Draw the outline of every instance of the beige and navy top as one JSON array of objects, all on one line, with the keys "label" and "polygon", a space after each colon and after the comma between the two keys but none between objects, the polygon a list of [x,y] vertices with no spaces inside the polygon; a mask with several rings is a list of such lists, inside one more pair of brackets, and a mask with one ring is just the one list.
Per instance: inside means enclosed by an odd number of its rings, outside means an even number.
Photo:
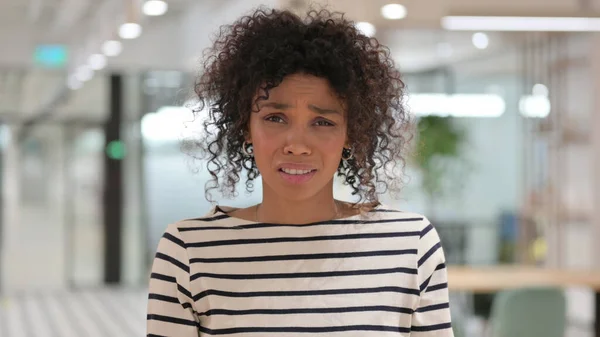
[{"label": "beige and navy top", "polygon": [[204,218],[187,220],[168,226],[159,244],[150,278],[147,323],[147,336],[190,337],[194,336],[295,337],[310,335],[349,337],[386,337],[425,336],[452,337],[445,259],[439,237],[433,226],[421,215],[390,210],[380,206],[368,213],[330,221],[298,225],[254,222],[228,216],[232,208],[216,207]]}]

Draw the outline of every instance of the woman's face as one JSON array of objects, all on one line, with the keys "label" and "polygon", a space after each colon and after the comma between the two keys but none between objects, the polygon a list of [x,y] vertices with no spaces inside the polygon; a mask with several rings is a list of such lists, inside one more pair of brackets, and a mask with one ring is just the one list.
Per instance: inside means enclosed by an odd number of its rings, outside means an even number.
[{"label": "woman's face", "polygon": [[327,80],[310,75],[296,74],[285,78],[279,86],[269,90],[269,100],[259,100],[259,111],[250,115],[248,142],[252,143],[256,164],[261,174],[264,186],[283,198],[297,200],[308,199],[327,189],[332,189],[333,177],[340,163],[342,151],[347,142],[347,129],[346,114],[342,102],[336,97]]}]

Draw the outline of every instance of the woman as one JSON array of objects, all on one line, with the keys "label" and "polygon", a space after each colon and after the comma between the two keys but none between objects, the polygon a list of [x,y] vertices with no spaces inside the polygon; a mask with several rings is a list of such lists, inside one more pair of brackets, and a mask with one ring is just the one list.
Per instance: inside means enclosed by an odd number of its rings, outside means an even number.
[{"label": "woman", "polygon": [[[196,144],[207,155],[209,171],[214,179],[207,188],[207,196],[215,189],[232,196],[244,170],[248,191],[258,176],[262,177],[262,203],[246,208],[216,207],[203,218],[183,221],[169,226],[159,244],[151,275],[147,327],[149,336],[183,337],[216,335],[271,336],[302,336],[308,333],[331,336],[452,336],[444,256],[436,230],[423,216],[385,209],[378,202],[378,196],[388,189],[396,188],[407,142],[408,116],[402,104],[404,86],[387,50],[374,39],[362,35],[343,16],[325,11],[311,11],[304,20],[287,11],[259,10],[222,29],[209,54],[195,91],[209,117],[205,125],[206,137]],[[360,199],[353,203],[334,200],[334,177],[337,173]]]}]

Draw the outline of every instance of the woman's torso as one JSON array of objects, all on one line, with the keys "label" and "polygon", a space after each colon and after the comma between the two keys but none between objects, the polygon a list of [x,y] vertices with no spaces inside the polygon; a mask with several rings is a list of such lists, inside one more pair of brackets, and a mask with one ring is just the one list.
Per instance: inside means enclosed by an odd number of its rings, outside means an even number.
[{"label": "woman's torso", "polygon": [[412,311],[418,306],[419,288],[417,273],[419,235],[425,226],[423,217],[416,214],[388,211],[380,207],[370,213],[324,223],[297,225],[262,224],[229,217],[224,209],[216,208],[207,218],[183,221],[178,226],[186,246],[190,262],[190,291],[194,297],[193,309],[198,316],[203,332],[211,334],[232,334],[243,333],[247,337],[256,337],[274,333],[278,336],[299,336],[307,333],[334,333],[340,336],[409,336]]}]

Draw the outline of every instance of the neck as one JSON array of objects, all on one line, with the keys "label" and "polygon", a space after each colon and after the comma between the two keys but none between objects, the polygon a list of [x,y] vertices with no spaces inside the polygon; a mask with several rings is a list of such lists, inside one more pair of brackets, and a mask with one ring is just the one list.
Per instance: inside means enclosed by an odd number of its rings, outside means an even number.
[{"label": "neck", "polygon": [[331,220],[341,216],[342,209],[335,200],[333,196],[333,186],[306,200],[292,200],[283,198],[275,193],[266,186],[263,186],[263,200],[257,209],[257,217],[260,222],[287,224],[299,224]]}]

